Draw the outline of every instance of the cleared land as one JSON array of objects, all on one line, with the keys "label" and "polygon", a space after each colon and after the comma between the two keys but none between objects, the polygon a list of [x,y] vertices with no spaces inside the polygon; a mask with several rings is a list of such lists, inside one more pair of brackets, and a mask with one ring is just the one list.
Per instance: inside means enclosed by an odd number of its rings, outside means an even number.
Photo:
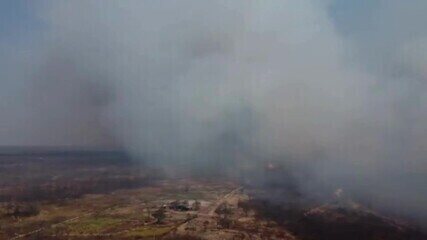
[{"label": "cleared land", "polygon": [[[147,169],[127,159],[125,155],[115,152],[102,153],[96,152],[55,152],[49,153],[0,155],[0,239],[57,239],[130,239],[245,240],[279,239],[284,240],[356,240],[360,239],[373,240],[425,240],[427,237],[412,227],[384,217],[349,200],[332,201],[327,203],[307,202],[291,187],[279,195],[285,202],[270,201],[273,190],[277,193],[278,189],[242,187],[238,184],[221,179],[210,180],[204,179],[167,179],[154,169]],[[280,185],[279,190],[286,190]],[[285,174],[281,171],[274,174]]]},{"label": "cleared land", "polygon": [[[100,237],[104,238],[122,239],[145,238],[162,236],[170,232],[197,215],[199,211],[189,211],[183,212],[171,210],[166,207],[169,203],[178,199],[192,201],[196,200],[203,203],[200,208],[200,212],[204,211],[221,198],[235,186],[228,184],[217,184],[205,183],[201,184],[187,181],[159,182],[149,187],[126,190],[120,190],[105,194],[89,194],[77,199],[68,199],[57,202],[39,202],[38,207],[40,212],[36,216],[19,217],[4,216],[1,221],[0,239],[22,239],[39,237],[44,239],[49,238],[67,239],[72,238],[79,239]],[[165,208],[165,217],[160,222],[152,215],[161,208]]]}]

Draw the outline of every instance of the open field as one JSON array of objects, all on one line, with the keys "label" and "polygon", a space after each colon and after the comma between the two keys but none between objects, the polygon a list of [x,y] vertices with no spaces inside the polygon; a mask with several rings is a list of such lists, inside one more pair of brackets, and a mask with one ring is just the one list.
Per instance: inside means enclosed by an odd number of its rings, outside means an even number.
[{"label": "open field", "polygon": [[[1,186],[0,197],[0,239],[90,239],[94,238],[129,239],[159,237],[169,234],[185,223],[199,214],[212,211],[212,206],[218,206],[217,202],[237,187],[231,183],[221,182],[207,182],[175,179],[166,181],[159,179],[160,174],[153,170],[147,171],[126,159],[124,155],[118,153],[103,155],[103,153],[48,153],[39,153],[32,155],[24,154],[0,155]],[[177,211],[168,209],[166,205],[179,200],[184,200],[186,204],[193,205],[196,201],[199,205],[197,210]],[[159,220],[152,216],[160,209],[165,209],[164,216]]]},{"label": "open field", "polygon": [[223,179],[210,180],[185,178],[179,179],[164,178],[160,171],[145,168],[129,160],[121,153],[104,153],[82,152],[84,153],[16,154],[0,155],[0,239],[126,239],[162,239],[253,240],[271,239],[294,240],[337,240],[341,239],[394,240],[423,240],[427,238],[415,228],[384,217],[352,201],[337,200],[321,203],[303,201],[293,189],[286,194],[280,194],[282,199],[293,204],[277,201],[273,202],[268,200],[271,196],[271,190],[246,186]]},{"label": "open field", "polygon": [[[180,199],[197,200],[202,202],[201,210],[215,202],[224,194],[232,189],[232,185],[220,185],[205,183],[201,185],[185,181],[181,183],[160,182],[151,186],[128,190],[119,190],[106,194],[89,194],[77,199],[69,199],[56,202],[39,202],[38,207],[40,212],[36,216],[22,217],[2,217],[1,222],[0,239],[24,239],[37,237],[74,238],[79,239],[97,237],[120,239],[128,239],[161,236],[172,231],[191,218],[197,215],[198,211],[179,212],[170,210],[165,211],[165,216],[159,224],[152,214],[170,202],[176,200],[174,196],[178,194]],[[190,189],[183,189],[187,184],[191,184]]]}]

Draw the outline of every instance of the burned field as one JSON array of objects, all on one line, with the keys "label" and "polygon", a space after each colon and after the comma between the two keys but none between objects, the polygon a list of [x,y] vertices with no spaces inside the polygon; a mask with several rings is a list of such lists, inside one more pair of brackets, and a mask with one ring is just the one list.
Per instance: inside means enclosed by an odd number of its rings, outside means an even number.
[{"label": "burned field", "polygon": [[274,239],[315,240],[356,239],[379,240],[387,239],[398,240],[418,240],[427,239],[420,231],[413,227],[382,216],[351,201],[334,201],[322,203],[302,200],[295,189],[282,196],[289,201],[269,201],[270,189],[255,187],[243,186],[221,179],[212,180],[202,179],[170,179],[162,177],[161,171],[149,170],[131,161],[121,152],[52,152],[48,154],[10,154],[2,155],[0,161],[1,186],[0,193],[0,239],[213,239]]},{"label": "burned field", "polygon": [[255,215],[257,219],[272,222],[289,231],[296,239],[309,240],[339,240],[343,239],[354,240],[364,239],[373,240],[404,240],[408,239],[413,240],[423,240],[427,237],[420,229],[400,220],[390,218],[354,203],[344,205],[336,202],[332,202],[318,205],[280,204],[269,201],[256,199],[252,199],[241,204],[245,211],[254,211]]}]

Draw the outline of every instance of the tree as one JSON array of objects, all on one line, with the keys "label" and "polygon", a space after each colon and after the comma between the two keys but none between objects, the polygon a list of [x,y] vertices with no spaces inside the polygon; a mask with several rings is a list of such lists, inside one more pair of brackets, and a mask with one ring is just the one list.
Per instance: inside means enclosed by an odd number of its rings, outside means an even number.
[{"label": "tree", "polygon": [[220,218],[218,222],[218,225],[223,228],[230,228],[232,222],[229,217],[229,216],[232,212],[228,205],[226,203],[222,203],[216,210],[215,212],[220,215]]},{"label": "tree", "polygon": [[165,211],[163,207],[160,208],[151,215],[155,218],[156,218],[156,223],[162,223],[165,218],[166,218]]},{"label": "tree", "polygon": [[190,188],[191,187],[187,184],[185,184],[184,187],[184,192],[187,193],[189,192]]},{"label": "tree", "polygon": [[218,222],[219,226],[221,226],[223,228],[230,228],[232,223],[232,222],[228,217],[226,214],[225,216],[221,217],[220,218]]},{"label": "tree", "polygon": [[186,221],[189,221],[194,218],[194,216],[188,213],[187,213],[186,217]]},{"label": "tree", "polygon": [[246,201],[239,201],[238,204],[238,208],[241,208],[246,216],[247,216],[250,209],[250,204]]},{"label": "tree", "polygon": [[220,215],[227,215],[231,214],[231,210],[228,205],[229,204],[223,203],[215,210],[215,214],[216,213]]},{"label": "tree", "polygon": [[204,231],[206,231],[209,225],[209,221],[207,220],[206,219],[203,223]]},{"label": "tree", "polygon": [[37,205],[36,205],[32,203],[22,203],[20,204],[16,203],[8,203],[8,205],[6,207],[6,215],[14,217],[25,217],[34,216],[39,214],[40,210]]},{"label": "tree", "polygon": [[201,204],[200,202],[196,200],[192,205],[193,210],[197,211],[200,210]]}]

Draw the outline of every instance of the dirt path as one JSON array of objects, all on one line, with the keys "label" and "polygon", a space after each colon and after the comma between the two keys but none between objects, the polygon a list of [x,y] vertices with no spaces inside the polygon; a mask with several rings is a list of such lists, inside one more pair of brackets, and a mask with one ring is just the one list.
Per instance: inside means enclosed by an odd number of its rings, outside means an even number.
[{"label": "dirt path", "polygon": [[93,214],[93,212],[91,212],[83,215],[68,219],[58,223],[56,223],[46,227],[42,227],[32,231],[26,233],[20,234],[16,236],[9,239],[10,240],[14,240],[23,238],[37,233],[49,228],[53,227],[70,222],[77,220],[84,217],[89,216]]},{"label": "dirt path", "polygon": [[213,206],[208,212],[208,215],[211,216],[215,216],[216,214],[215,212],[220,205],[230,200],[234,197],[235,197],[236,193],[238,193],[241,189],[242,191],[242,187],[238,187],[240,188],[237,188],[225,195],[223,197],[216,201],[216,202]]},{"label": "dirt path", "polygon": [[204,210],[203,210],[198,213],[197,212],[197,217],[188,221],[183,223],[176,228],[176,232],[179,233],[184,234],[186,230],[186,228],[189,222],[195,220],[193,219],[202,218],[213,218],[217,215],[216,214],[215,212],[220,205],[232,199],[236,194],[237,193],[242,190],[242,186],[233,190],[220,198]]}]

